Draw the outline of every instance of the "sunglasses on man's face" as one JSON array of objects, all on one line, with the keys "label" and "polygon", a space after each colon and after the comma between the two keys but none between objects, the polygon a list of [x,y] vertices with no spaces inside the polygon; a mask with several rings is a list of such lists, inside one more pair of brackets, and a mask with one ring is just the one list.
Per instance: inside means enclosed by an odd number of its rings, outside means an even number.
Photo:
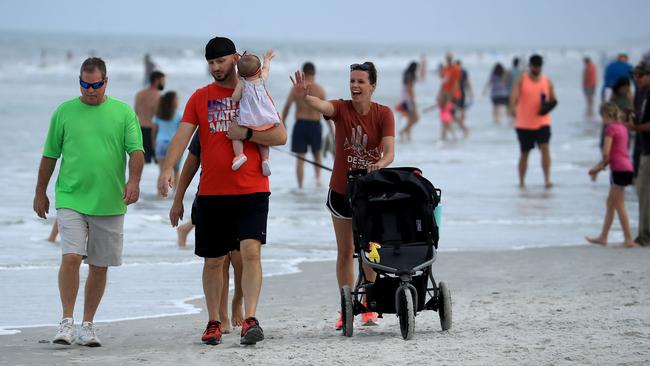
[{"label": "sunglasses on man's face", "polygon": [[97,81],[99,82],[90,83],[83,81],[80,77],[79,82],[81,87],[85,89],[89,89],[91,87],[96,90],[104,86],[105,82],[105,80]]},{"label": "sunglasses on man's face", "polygon": [[365,71],[369,71],[371,67],[370,66],[370,65],[366,63],[360,64],[356,63],[351,65],[350,66],[350,71],[359,70]]}]

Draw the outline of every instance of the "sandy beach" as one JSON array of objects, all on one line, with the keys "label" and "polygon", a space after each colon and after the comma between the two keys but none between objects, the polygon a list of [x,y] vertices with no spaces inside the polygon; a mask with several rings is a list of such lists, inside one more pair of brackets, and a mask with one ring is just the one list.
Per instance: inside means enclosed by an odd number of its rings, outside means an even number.
[{"label": "sandy beach", "polygon": [[[452,291],[454,324],[450,331],[441,332],[437,312],[422,312],[416,318],[416,333],[412,341],[402,341],[395,315],[387,315],[377,327],[355,326],[354,338],[346,338],[333,329],[338,304],[333,262],[303,263],[299,274],[272,277],[265,279],[258,315],[267,337],[265,341],[253,347],[240,347],[238,332],[225,336],[220,346],[205,346],[198,341],[206,320],[204,312],[192,315],[98,324],[104,347],[92,349],[76,346],[64,347],[48,343],[55,331],[53,327],[23,329],[19,334],[1,337],[0,365],[65,365],[84,364],[103,365],[244,364],[277,365],[416,364],[476,365],[513,364],[546,365],[569,364],[592,365],[648,365],[650,357],[650,251],[643,249],[625,250],[588,246],[498,251],[442,252],[434,268],[435,279],[448,281]],[[202,299],[195,302],[201,307]]]}]

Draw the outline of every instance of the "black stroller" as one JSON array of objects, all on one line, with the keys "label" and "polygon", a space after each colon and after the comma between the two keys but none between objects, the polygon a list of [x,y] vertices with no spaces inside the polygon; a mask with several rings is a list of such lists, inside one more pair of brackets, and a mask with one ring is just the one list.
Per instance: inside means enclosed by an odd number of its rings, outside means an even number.
[{"label": "black stroller", "polygon": [[[347,196],[352,208],[352,218],[355,252],[359,265],[359,274],[354,290],[345,285],[341,290],[341,306],[344,336],[352,337],[354,315],[370,311],[378,313],[380,318],[384,314],[394,314],[398,316],[402,336],[406,340],[411,339],[414,332],[414,322],[417,312],[424,310],[433,310],[439,313],[442,330],[451,329],[452,313],[450,291],[444,282],[436,284],[431,268],[436,258],[439,235],[438,227],[433,213],[440,200],[441,192],[422,176],[418,168],[386,168],[366,174],[366,170],[353,170],[348,175],[348,189]],[[376,271],[377,276],[374,284],[368,281],[362,269],[362,263]],[[365,294],[365,302],[360,301]]]}]

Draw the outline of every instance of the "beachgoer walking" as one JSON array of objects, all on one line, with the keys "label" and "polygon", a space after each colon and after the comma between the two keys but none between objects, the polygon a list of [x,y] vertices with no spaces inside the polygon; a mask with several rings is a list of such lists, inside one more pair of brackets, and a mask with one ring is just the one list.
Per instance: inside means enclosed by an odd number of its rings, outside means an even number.
[{"label": "beachgoer walking", "polygon": [[145,85],[150,82],[151,75],[154,70],[155,70],[156,66],[152,59],[150,54],[146,53],[144,56],[143,60],[144,64],[144,73],[143,84]]},{"label": "beachgoer walking", "polygon": [[[445,93],[451,97],[456,109],[460,112],[464,107],[461,103],[461,98],[462,98],[460,81],[462,77],[462,72],[460,66],[454,63],[453,57],[453,53],[447,53],[446,58],[446,65],[440,69],[440,75],[442,82],[440,93]],[[458,124],[463,131],[465,138],[469,133],[469,131],[465,125],[464,120],[464,113],[455,113],[455,117],[454,121]]]},{"label": "beachgoer walking", "polygon": [[542,114],[542,107],[550,103],[557,103],[553,85],[548,77],[542,74],[543,58],[536,54],[530,57],[528,71],[524,73],[515,85],[510,100],[511,110],[515,111],[515,125],[521,152],[518,166],[519,180],[520,187],[525,187],[525,181],[529,152],[537,145],[541,152],[541,161],[546,189],[552,187],[550,176],[551,162],[549,143],[551,135],[551,121],[549,113]]},{"label": "beachgoer walking", "polygon": [[[154,141],[152,148],[155,152],[155,156],[161,171],[165,161],[169,144],[180,124],[181,116],[177,111],[179,102],[176,92],[172,91],[167,91],[160,99],[157,112],[153,119],[151,142]],[[177,182],[178,178],[179,163],[174,165],[175,179]]]},{"label": "beachgoer walking", "polygon": [[[223,283],[223,268],[227,254],[239,248],[242,258],[242,288],[245,312],[240,341],[243,344],[254,344],[264,339],[264,334],[255,316],[262,282],[261,247],[266,241],[269,194],[269,179],[262,174],[260,153],[257,148],[258,144],[270,146],[281,145],[286,142],[286,132],[282,124],[264,131],[256,131],[232,123],[236,118],[238,106],[231,97],[238,81],[238,76],[235,67],[239,58],[234,44],[229,38],[215,37],[208,42],[205,48],[205,57],[215,81],[195,91],[187,103],[180,126],[170,144],[164,169],[158,184],[161,195],[166,196],[169,188],[173,183],[173,166],[180,158],[197,128],[201,145],[201,159],[202,171],[195,215],[195,254],[204,258],[202,282],[208,313],[208,323],[201,338],[204,343],[215,345],[220,343],[222,331],[219,310]],[[245,164],[236,171],[232,170],[232,140],[243,140],[245,153],[250,164]]]},{"label": "beachgoer walking", "polygon": [[[282,111],[282,120],[286,125],[288,116],[291,106],[295,103],[296,107],[295,116],[295,123],[292,131],[291,142],[291,151],[300,157],[296,160],[296,176],[299,189],[303,188],[304,170],[304,159],[309,147],[313,156],[314,161],[319,165],[314,165],[315,178],[317,186],[320,186],[320,173],[322,138],[321,114],[308,106],[303,100],[295,98],[295,91],[293,88],[289,93]],[[305,76],[306,82],[310,84],[310,94],[324,100],[326,96],[324,88],[314,81],[316,72],[314,64],[310,62],[305,62],[302,67],[302,71]],[[329,133],[333,134],[331,126],[328,122]]]},{"label": "beachgoer walking", "polygon": [[608,234],[616,214],[618,215],[624,236],[624,242],[620,245],[627,248],[640,246],[633,241],[624,199],[625,187],[633,183],[633,166],[628,153],[628,131],[621,121],[622,113],[614,102],[605,102],[599,110],[606,127],[604,145],[602,152],[603,156],[602,160],[588,171],[592,181],[596,180],[597,174],[610,165],[610,188],[607,200],[606,213],[601,232],[597,237],[585,237],[591,244],[607,245]]},{"label": "beachgoer walking", "polygon": [[457,60],[456,63],[461,70],[460,88],[461,92],[461,98],[456,101],[455,114],[459,120],[463,120],[463,125],[466,117],[466,110],[470,107],[473,102],[473,91],[469,77],[469,73],[462,65],[461,60]]},{"label": "beachgoer walking", "polygon": [[[241,255],[239,250],[233,250],[226,256],[223,268],[223,283],[219,311],[222,330],[224,334],[229,334],[234,326],[241,326],[243,321],[243,297],[241,283],[242,264],[241,259]],[[178,225],[183,218],[184,214],[183,199],[188,187],[200,166],[201,147],[198,134],[195,133],[188,148],[188,154],[183,166],[181,174],[176,186],[174,200],[169,215],[172,226],[178,226],[179,246],[184,247],[189,233],[194,227],[193,218],[196,214],[196,204],[198,193],[195,197],[191,210],[190,221],[184,224]],[[231,312],[232,316],[228,316],[228,303],[230,271],[231,264],[234,271],[234,292],[232,302]],[[180,245],[182,240],[183,245]]]},{"label": "beachgoer walking", "polygon": [[643,246],[650,246],[650,61],[641,61],[632,71],[637,87],[637,93],[644,93],[638,98],[644,98],[637,111],[637,117],[636,122],[630,122],[626,123],[626,127],[637,132],[636,137],[641,149],[640,158],[637,174],[636,185],[639,205],[638,234],[634,241]]},{"label": "beachgoer walking", "polygon": [[[105,62],[98,58],[88,58],[82,63],[79,78],[81,97],[71,99],[61,104],[53,114],[40,165],[33,207],[39,217],[44,218],[49,211],[49,201],[46,190],[58,158],[63,155],[56,184],[56,196],[57,222],[61,237],[62,258],[58,278],[63,317],[53,341],[58,344],[71,345],[75,340],[79,344],[92,347],[101,345],[93,321],[105,288],[108,267],[122,265],[123,225],[126,206],[137,201],[139,197],[139,185],[143,164],[142,138],[135,112],[126,104],[105,94],[108,81]],[[85,288],[83,320],[78,332],[74,324],[73,315],[79,284],[79,270],[82,259],[89,265]],[[129,168],[128,181],[125,183],[126,154],[130,156],[128,163]]]},{"label": "beachgoer walking", "polygon": [[160,92],[165,88],[165,74],[159,71],[153,71],[150,76],[150,82],[149,86],[141,90],[136,94],[135,99],[134,108],[138,118],[141,127],[143,139],[143,144],[145,151],[145,163],[150,163],[155,157],[155,152],[153,148],[151,131],[153,126],[153,118],[156,114],[158,110],[158,105],[160,97]]},{"label": "beachgoer walking", "polygon": [[509,95],[507,87],[507,75],[505,69],[501,63],[497,63],[493,68],[490,77],[486,83],[483,93],[485,95],[489,90],[493,108],[493,118],[495,123],[499,124],[501,117],[501,110],[507,106],[509,102]]},{"label": "beachgoer walking", "polygon": [[589,57],[584,57],[584,67],[582,80],[582,84],[583,92],[585,96],[586,104],[586,114],[588,117],[592,117],[594,113],[594,97],[595,91],[597,84],[597,72],[596,67]]},{"label": "beachgoer walking", "polygon": [[[513,91],[514,86],[518,81],[521,76],[522,72],[521,68],[519,67],[520,61],[519,57],[514,57],[512,61],[512,66],[508,72],[507,85],[509,99],[512,94],[512,89]],[[508,104],[508,113],[509,117],[513,117],[515,112],[510,109],[510,104]]]},{"label": "beachgoer walking", "polygon": [[[374,171],[388,166],[394,160],[394,116],[390,108],[371,101],[377,84],[377,70],[372,62],[350,65],[350,100],[332,100],[326,101],[310,94],[310,85],[298,70],[295,74],[295,79],[291,78],[294,88],[296,98],[304,100],[307,105],[321,113],[326,119],[334,121],[336,149],[334,165],[326,204],[331,213],[337,244],[337,253],[336,272],[339,289],[346,285],[354,287],[354,248],[351,215],[351,208],[346,198],[347,176],[348,170],[365,168],[369,171]],[[377,324],[378,320],[375,313],[362,313],[363,324]],[[374,282],[375,274],[372,269],[363,267],[367,279]],[[337,330],[342,327],[342,319],[340,315],[336,325]]]},{"label": "beachgoer walking", "polygon": [[628,63],[628,56],[624,53],[620,53],[614,61],[607,65],[604,72],[603,85],[601,91],[601,99],[603,102],[608,100],[610,96],[613,87],[616,82],[621,78],[631,78],[630,72],[633,66]]},{"label": "beachgoer walking", "polygon": [[417,62],[411,62],[403,73],[402,84],[402,99],[400,103],[400,111],[406,115],[407,119],[407,124],[400,132],[400,137],[406,141],[411,141],[411,130],[415,124],[419,119],[419,115],[416,107],[414,86],[418,75],[416,74],[418,66]]}]

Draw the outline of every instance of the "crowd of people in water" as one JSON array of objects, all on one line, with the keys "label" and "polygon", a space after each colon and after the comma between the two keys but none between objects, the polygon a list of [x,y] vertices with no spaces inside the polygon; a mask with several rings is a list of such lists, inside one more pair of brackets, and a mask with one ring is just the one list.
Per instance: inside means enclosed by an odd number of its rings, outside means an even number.
[{"label": "crowd of people in water", "polygon": [[[265,243],[272,169],[268,147],[286,144],[289,135],[285,127],[291,108],[296,105],[290,147],[296,158],[296,176],[299,188],[303,185],[305,160],[314,163],[316,182],[320,184],[321,155],[324,146],[321,116],[325,121],[334,155],[334,164],[324,205],[330,211],[337,249],[336,273],[338,288],[354,285],[352,210],[346,196],[347,172],[359,168],[372,172],[389,166],[393,162],[397,135],[399,143],[408,143],[422,114],[436,109],[441,123],[441,140],[466,138],[471,134],[465,122],[466,110],[476,98],[467,69],[449,52],[435,74],[441,79],[435,105],[420,109],[416,101],[415,84],[427,77],[426,58],[409,63],[403,74],[401,99],[393,109],[372,100],[380,72],[371,60],[349,65],[349,92],[349,99],[328,98],[316,79],[316,65],[309,61],[289,77],[293,85],[280,112],[265,85],[275,53],[270,49],[261,57],[245,52],[240,55],[230,38],[213,37],[205,46],[205,59],[214,81],[194,91],[180,112],[180,97],[175,91],[165,91],[166,77],[147,54],[145,61],[147,85],[135,95],[134,107],[105,94],[109,80],[105,61],[91,56],[81,65],[79,80],[81,96],[65,101],[54,111],[43,153],[34,200],[34,211],[44,219],[50,210],[46,188],[64,149],[67,157],[62,161],[56,186],[57,227],[62,238],[62,259],[59,277],[63,317],[53,342],[63,344],[101,345],[92,322],[105,287],[107,267],[121,265],[123,224],[126,206],[137,201],[143,164],[156,163],[160,166],[157,188],[162,197],[174,189],[174,198],[169,214],[172,226],[178,226],[179,246],[185,247],[188,233],[195,227],[195,255],[204,258],[202,280],[209,322],[200,338],[205,344],[219,345],[223,333],[231,332],[233,326],[241,326],[241,343],[249,346],[265,339],[256,313],[262,281],[261,248]],[[611,183],[602,231],[598,236],[585,238],[591,243],[605,245],[615,214],[620,220],[625,238],[620,247],[650,246],[650,57],[639,61],[635,66],[629,65],[627,55],[621,54],[604,70],[599,109],[603,124],[602,141],[602,160],[587,172],[593,178],[609,167]],[[525,59],[516,56],[508,69],[501,63],[495,64],[482,91],[492,101],[494,123],[511,121],[521,150],[517,167],[520,187],[525,188],[529,154],[537,147],[541,153],[545,189],[552,189],[550,144],[551,140],[551,115],[558,102],[552,80],[543,72],[544,56],[534,53]],[[83,259],[89,266],[83,322],[78,335],[72,318],[78,286],[79,267]],[[585,56],[583,84],[587,117],[593,115],[598,72],[590,58]],[[639,234],[633,237],[624,203],[624,192],[626,186],[635,184],[639,203]],[[184,223],[183,197],[199,167],[202,171],[189,222]],[[230,317],[228,313],[228,277],[231,264],[235,274],[235,291]],[[361,313],[363,325],[378,324],[377,313]],[[108,126],[90,131],[85,127],[88,120]],[[406,121],[396,135],[395,113]],[[190,151],[182,167],[178,164],[186,148]],[[373,282],[374,272],[365,267],[366,278]],[[340,313],[335,328],[340,329],[343,321]],[[310,151],[314,161],[306,159]]]}]

